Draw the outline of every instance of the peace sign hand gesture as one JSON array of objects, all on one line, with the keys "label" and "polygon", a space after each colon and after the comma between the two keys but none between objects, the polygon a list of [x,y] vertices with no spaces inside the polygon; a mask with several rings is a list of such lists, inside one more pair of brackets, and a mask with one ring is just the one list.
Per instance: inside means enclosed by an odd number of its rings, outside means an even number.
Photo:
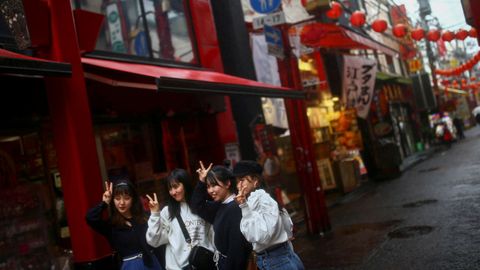
[{"label": "peace sign hand gesture", "polygon": [[213,165],[213,163],[209,163],[211,164],[206,169],[202,161],[199,161],[200,167],[200,168],[196,170],[199,176],[199,180],[204,183],[205,183],[205,179],[208,173],[212,167]]},{"label": "peace sign hand gesture", "polygon": [[237,185],[237,188],[239,191],[236,197],[235,196],[235,201],[240,205],[245,203],[246,201],[246,197],[245,192],[247,187],[242,187],[239,182]]},{"label": "peace sign hand gesture", "polygon": [[146,197],[148,198],[149,202],[149,207],[151,212],[154,213],[152,212],[158,213],[160,211],[160,207],[158,201],[156,193],[153,193],[153,198],[147,194]]},{"label": "peace sign hand gesture", "polygon": [[106,204],[110,204],[112,196],[113,184],[111,182],[105,181],[105,193],[104,191],[102,199]]}]

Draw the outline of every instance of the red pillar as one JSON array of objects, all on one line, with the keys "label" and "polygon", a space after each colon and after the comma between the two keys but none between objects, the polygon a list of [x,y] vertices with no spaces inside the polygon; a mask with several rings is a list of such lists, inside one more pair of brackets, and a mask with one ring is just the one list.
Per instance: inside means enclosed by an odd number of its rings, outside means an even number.
[{"label": "red pillar", "polygon": [[64,0],[49,0],[51,27],[51,56],[53,60],[70,63],[72,67],[72,78],[45,78],[54,136],[54,141],[57,152],[59,169],[61,175],[65,205],[75,262],[91,261],[110,254],[110,250],[105,240],[93,232],[87,225],[84,218],[88,208],[100,202],[102,193],[102,182],[96,149],[86,87],[73,18],[70,1]]},{"label": "red pillar", "polygon": [[[306,112],[306,105],[304,100],[298,100],[286,99],[285,104],[287,112],[294,155],[297,171],[301,182],[301,186],[303,190],[305,203],[307,214],[307,223],[309,232],[314,233],[325,232],[331,229],[324,194],[322,189],[314,151],[309,123]],[[282,86],[289,87],[300,90],[302,86],[296,58],[287,53],[283,61],[278,60],[280,77],[282,82]],[[288,37],[286,36],[287,30],[284,28],[284,44],[286,44],[285,52],[289,52],[292,50],[288,46]]]}]

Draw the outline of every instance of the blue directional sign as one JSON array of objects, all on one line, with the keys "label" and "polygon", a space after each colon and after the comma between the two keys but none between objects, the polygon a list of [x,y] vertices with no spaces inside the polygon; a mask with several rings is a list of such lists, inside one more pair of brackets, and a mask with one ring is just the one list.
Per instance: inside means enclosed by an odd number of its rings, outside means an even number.
[{"label": "blue directional sign", "polygon": [[264,28],[264,32],[268,50],[268,53],[282,59],[284,58],[284,49],[282,39],[282,33],[280,29],[274,27],[269,25],[265,25]]},{"label": "blue directional sign", "polygon": [[259,13],[265,14],[270,13],[275,11],[280,7],[281,1],[282,0],[250,0],[251,8],[252,6],[253,10]]},{"label": "blue directional sign", "polygon": [[264,31],[267,44],[274,45],[274,46],[283,47],[282,38],[282,33],[280,29],[267,25],[264,26]]}]

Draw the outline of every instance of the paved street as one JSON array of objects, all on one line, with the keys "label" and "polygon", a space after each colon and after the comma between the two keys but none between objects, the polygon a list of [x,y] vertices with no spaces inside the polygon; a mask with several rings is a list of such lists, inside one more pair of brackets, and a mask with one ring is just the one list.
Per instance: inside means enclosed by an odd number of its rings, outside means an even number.
[{"label": "paved street", "polygon": [[455,143],[450,150],[438,151],[430,158],[405,171],[400,178],[382,182],[371,183],[358,191],[346,196],[342,202],[329,210],[333,231],[324,237],[307,237],[299,235],[294,244],[307,269],[480,269],[480,126],[467,131],[465,140]]}]

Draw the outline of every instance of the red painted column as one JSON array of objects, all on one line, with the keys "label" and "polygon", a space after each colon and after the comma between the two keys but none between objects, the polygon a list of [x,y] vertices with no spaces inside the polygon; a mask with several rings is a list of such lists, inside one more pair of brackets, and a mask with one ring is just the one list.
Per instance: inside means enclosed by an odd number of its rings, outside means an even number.
[{"label": "red painted column", "polygon": [[102,182],[96,148],[86,88],[71,7],[69,0],[49,0],[51,27],[51,60],[71,63],[72,69],[72,78],[45,78],[56,150],[57,150],[59,170],[61,175],[66,212],[70,231],[74,257],[76,263],[90,261],[100,258],[109,254],[110,250],[105,240],[93,232],[87,225],[84,218],[88,208],[100,202],[102,193]]},{"label": "red painted column", "polygon": [[[297,170],[301,182],[301,186],[304,193],[304,197],[307,216],[307,225],[310,233],[316,233],[329,231],[331,227],[328,215],[324,194],[321,188],[320,176],[316,165],[316,161],[308,118],[306,112],[306,105],[304,100],[299,100],[285,99],[285,103],[290,130],[291,138]],[[283,61],[278,60],[280,77],[282,82],[282,86],[290,87],[298,90],[302,89],[300,74],[298,68],[297,59],[288,53]],[[286,36],[287,30],[283,29],[284,37],[285,51],[290,53],[291,49],[288,46],[288,37]]]}]

